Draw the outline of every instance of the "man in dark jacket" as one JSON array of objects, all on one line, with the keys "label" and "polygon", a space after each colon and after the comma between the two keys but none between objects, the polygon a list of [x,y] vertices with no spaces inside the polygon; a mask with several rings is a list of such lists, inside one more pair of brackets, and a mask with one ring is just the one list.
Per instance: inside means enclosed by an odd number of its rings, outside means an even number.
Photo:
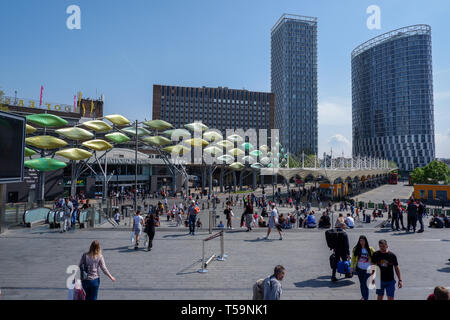
[{"label": "man in dark jacket", "polygon": [[420,233],[424,232],[424,228],[423,217],[425,211],[425,207],[422,201],[419,200],[418,203],[418,219],[420,226],[420,230],[417,232]]},{"label": "man in dark jacket", "polygon": [[411,198],[408,204],[407,209],[407,231],[408,233],[412,227],[414,233],[416,232],[417,216],[418,208],[416,203],[414,199],[412,198]]},{"label": "man in dark jacket", "polygon": [[151,251],[152,247],[152,243],[155,233],[155,217],[153,213],[149,214],[148,214],[145,221],[145,227],[144,231],[148,236],[148,247],[147,251]]},{"label": "man in dark jacket", "polygon": [[392,217],[392,228],[393,232],[394,230],[398,231],[400,230],[399,226],[400,214],[400,210],[396,202],[396,199],[393,199],[393,201],[391,205]]},{"label": "man in dark jacket", "polygon": [[[337,267],[339,261],[346,261],[350,259],[349,243],[348,236],[344,230],[342,225],[337,225],[336,228],[338,235],[337,247],[333,249],[334,257],[334,261],[332,264],[332,275],[331,279],[332,283],[337,281],[336,275]],[[348,278],[351,276],[349,274],[345,274],[346,278]]]}]

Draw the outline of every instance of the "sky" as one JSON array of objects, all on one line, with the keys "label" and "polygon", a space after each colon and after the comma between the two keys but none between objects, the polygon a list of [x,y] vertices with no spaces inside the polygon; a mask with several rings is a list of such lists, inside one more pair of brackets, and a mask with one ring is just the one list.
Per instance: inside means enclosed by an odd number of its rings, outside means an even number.
[{"label": "sky", "polygon": [[[8,96],[13,96],[16,89],[18,97],[39,100],[40,86],[44,85],[44,101],[73,105],[73,95],[81,91],[84,97],[97,98],[103,94],[105,98],[104,114],[120,113],[132,120],[152,117],[152,96],[153,84],[222,87],[270,92],[270,30],[283,13],[318,17],[318,52],[319,154],[333,150],[333,154],[351,155],[352,128],[351,95],[351,51],[360,44],[374,37],[398,28],[416,24],[429,24],[432,28],[436,156],[450,158],[450,0],[419,1],[415,0],[369,0],[318,0],[314,1],[298,0],[163,0],[1,0],[0,6],[0,89]],[[65,11],[69,5],[78,5],[81,11],[81,29],[69,30],[65,24],[70,15]],[[365,12],[372,4],[381,8],[381,29],[369,31],[366,22],[370,15]]]}]

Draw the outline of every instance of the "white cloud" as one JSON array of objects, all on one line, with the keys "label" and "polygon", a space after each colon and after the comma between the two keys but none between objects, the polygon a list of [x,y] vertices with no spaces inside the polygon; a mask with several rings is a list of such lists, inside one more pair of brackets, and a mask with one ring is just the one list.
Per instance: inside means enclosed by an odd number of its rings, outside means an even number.
[{"label": "white cloud", "polygon": [[450,129],[447,129],[447,132],[439,133],[437,132],[435,133],[436,155],[437,158],[450,158]]},{"label": "white cloud", "polygon": [[333,150],[333,156],[342,156],[342,152],[343,152],[345,156],[349,157],[352,153],[352,145],[350,141],[342,134],[337,133],[330,137],[326,140],[326,143],[322,143],[319,149],[321,151],[320,156],[322,156],[323,152],[330,153],[331,149]]},{"label": "white cloud", "polygon": [[352,110],[351,101],[340,98],[336,98],[321,102],[318,105],[318,110],[319,114],[318,119],[319,125],[352,125]]},{"label": "white cloud", "polygon": [[439,91],[434,93],[434,98],[435,102],[441,102],[450,99],[450,91]]}]

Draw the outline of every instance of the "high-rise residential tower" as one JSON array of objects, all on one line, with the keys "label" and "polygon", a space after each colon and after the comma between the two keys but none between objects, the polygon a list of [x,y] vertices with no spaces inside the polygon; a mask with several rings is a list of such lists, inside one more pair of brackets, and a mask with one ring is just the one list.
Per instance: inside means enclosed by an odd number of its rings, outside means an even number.
[{"label": "high-rise residential tower", "polygon": [[317,18],[285,14],[284,13],[271,30],[271,90],[275,95],[275,128],[280,130],[280,142],[290,153],[299,155],[303,152],[307,154],[318,154],[318,128],[317,65]]},{"label": "high-rise residential tower", "polygon": [[419,166],[424,166],[433,160],[435,156],[434,119],[433,93],[431,27],[427,25],[414,25],[389,32],[372,39],[355,48],[351,54],[352,70],[352,102],[353,124],[353,156],[365,156],[383,158],[395,161],[401,171],[409,171]]}]

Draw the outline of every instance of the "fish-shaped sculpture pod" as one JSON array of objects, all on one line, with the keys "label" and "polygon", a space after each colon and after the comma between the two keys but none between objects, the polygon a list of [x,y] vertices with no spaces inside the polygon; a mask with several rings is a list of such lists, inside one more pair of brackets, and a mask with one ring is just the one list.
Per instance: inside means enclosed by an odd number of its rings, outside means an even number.
[{"label": "fish-shaped sculpture pod", "polygon": [[240,136],[236,134],[234,134],[232,135],[228,137],[227,136],[227,140],[232,141],[230,142],[235,142],[239,143],[244,141],[244,139]]},{"label": "fish-shaped sculpture pod", "polygon": [[270,162],[271,164],[271,159],[267,157],[262,157],[264,158],[260,159],[260,163],[265,166],[267,166]]},{"label": "fish-shaped sculpture pod", "polygon": [[192,147],[205,147],[209,145],[209,144],[206,140],[199,138],[191,138],[193,139],[188,139],[183,141],[183,142]]},{"label": "fish-shaped sculpture pod", "polygon": [[242,163],[238,162],[235,162],[230,165],[228,166],[232,169],[237,171],[241,170],[245,167]]},{"label": "fish-shaped sculpture pod", "polygon": [[190,152],[191,149],[187,147],[179,145],[174,145],[176,146],[170,146],[163,148],[163,150],[169,153],[174,153],[178,155],[182,155],[185,153]]},{"label": "fish-shaped sculpture pod", "polygon": [[37,129],[32,126],[28,124],[26,124],[26,134],[30,134],[34,133]]},{"label": "fish-shaped sculpture pod", "polygon": [[67,149],[60,150],[55,153],[55,154],[71,160],[82,160],[90,158],[93,154],[90,152],[86,150],[78,148],[69,148]]},{"label": "fish-shaped sculpture pod", "polygon": [[104,140],[100,139],[96,139],[94,140],[90,140],[82,143],[82,145],[90,149],[97,151],[104,151],[112,149],[113,147],[111,144]]},{"label": "fish-shaped sculpture pod", "polygon": [[208,127],[202,123],[200,122],[195,122],[191,123],[184,125],[184,127],[192,131],[199,132],[199,131],[202,132],[208,130]]},{"label": "fish-shaped sculpture pod", "polygon": [[184,138],[188,139],[191,138],[191,134],[188,130],[184,129],[175,129],[171,134],[170,138],[171,138],[172,141],[175,141],[173,140],[174,138],[177,142],[180,138]]},{"label": "fish-shaped sculpture pod", "polygon": [[171,130],[167,130],[161,133],[170,139],[172,135],[172,133],[176,130],[174,129],[169,129]]},{"label": "fish-shaped sculpture pod", "polygon": [[172,141],[164,137],[160,136],[149,136],[151,137],[146,137],[142,138],[142,142],[143,141],[150,144],[154,146],[164,146],[168,145],[172,143]]},{"label": "fish-shaped sculpture pod", "polygon": [[255,163],[250,166],[250,167],[254,169],[261,169],[262,167],[263,166],[259,163]]},{"label": "fish-shaped sculpture pod", "polygon": [[240,156],[245,154],[246,153],[242,150],[237,148],[234,148],[230,150],[229,149],[228,153],[233,156]]},{"label": "fish-shaped sculpture pod", "polygon": [[128,119],[121,115],[115,114],[111,115],[108,115],[103,118],[105,118],[112,123],[117,126],[123,126],[128,125],[131,123]]},{"label": "fish-shaped sculpture pod", "polygon": [[242,161],[245,163],[253,164],[256,161],[255,158],[254,158],[250,156],[246,156],[242,158]]},{"label": "fish-shaped sculpture pod", "polygon": [[65,126],[69,123],[66,120],[58,116],[51,114],[34,114],[26,116],[26,117],[27,122],[30,122],[37,125],[44,127],[60,127]]},{"label": "fish-shaped sculpture pod", "polygon": [[94,135],[90,132],[84,129],[77,127],[73,127],[69,128],[64,128],[55,130],[55,132],[69,139],[79,141],[85,140],[92,139]]},{"label": "fish-shaped sculpture pod", "polygon": [[152,121],[147,121],[143,122],[143,124],[152,130],[156,130],[161,131],[173,128],[173,125],[163,120],[150,120]]},{"label": "fish-shaped sculpture pod", "polygon": [[223,148],[227,149],[232,148],[234,147],[234,143],[228,140],[223,140],[218,142],[217,141],[216,146],[217,146],[221,148]]},{"label": "fish-shaped sculpture pod", "polygon": [[99,120],[90,120],[92,121],[88,121],[81,124],[86,127],[88,127],[87,128],[97,132],[106,132],[111,130],[112,128],[110,125],[103,121]]},{"label": "fish-shaped sculpture pod", "polygon": [[[140,138],[140,136],[150,135],[151,133],[147,129],[140,127],[138,127],[137,134]],[[121,130],[130,135],[135,136],[136,134],[136,128],[134,127],[126,127],[128,128],[121,129]]]},{"label": "fish-shaped sculpture pod", "polygon": [[25,155],[26,157],[31,156],[37,154],[37,152],[29,148],[25,147]]},{"label": "fish-shaped sculpture pod", "polygon": [[245,143],[244,143],[240,146],[244,149],[243,150],[247,151],[251,152],[250,151],[254,150],[254,148],[252,144],[247,142]]},{"label": "fish-shaped sculpture pod", "polygon": [[259,150],[254,150],[249,153],[249,154],[254,157],[260,157],[262,154],[263,153]]},{"label": "fish-shaped sculpture pod", "polygon": [[40,171],[52,171],[64,168],[68,165],[66,163],[55,159],[47,158],[39,158],[37,159],[28,160],[24,161],[24,166],[28,168],[33,169]]},{"label": "fish-shaped sculpture pod", "polygon": [[106,138],[111,141],[115,143],[123,143],[127,142],[131,140],[128,136],[120,132],[114,132],[112,133],[106,134],[105,137]]},{"label": "fish-shaped sculpture pod", "polygon": [[209,146],[203,150],[203,152],[215,157],[216,156],[220,154],[221,156],[222,154],[222,149],[215,146]]},{"label": "fish-shaped sculpture pod", "polygon": [[221,155],[223,156],[219,156],[217,159],[219,163],[228,164],[229,164],[233,163],[234,159],[235,158],[229,155]]},{"label": "fish-shaped sculpture pod", "polygon": [[271,149],[266,145],[261,145],[259,149],[261,152],[266,153]]},{"label": "fish-shaped sculpture pod", "polygon": [[55,137],[51,136],[34,136],[32,137],[27,137],[25,140],[26,144],[42,149],[55,149],[63,147],[69,144],[65,141]]},{"label": "fish-shaped sculpture pod", "polygon": [[211,142],[217,142],[223,140],[223,136],[219,132],[210,130],[211,131],[208,131],[203,134],[203,138],[208,141]]}]

